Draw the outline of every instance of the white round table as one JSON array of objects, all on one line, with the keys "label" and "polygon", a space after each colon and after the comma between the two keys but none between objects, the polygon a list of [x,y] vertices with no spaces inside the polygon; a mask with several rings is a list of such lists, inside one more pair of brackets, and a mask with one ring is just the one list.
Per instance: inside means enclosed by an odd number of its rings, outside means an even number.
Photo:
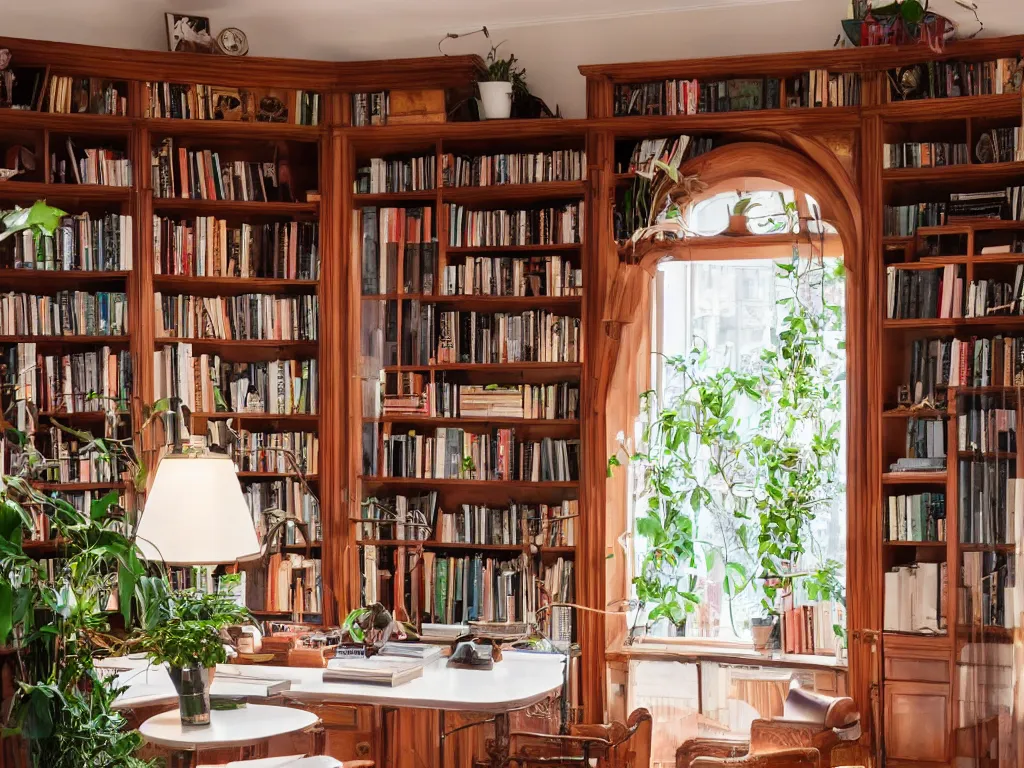
[{"label": "white round table", "polygon": [[211,711],[211,724],[204,726],[186,726],[181,723],[179,709],[174,709],[151,717],[140,726],[139,731],[148,742],[170,748],[181,754],[179,759],[186,767],[192,765],[196,751],[216,748],[249,746],[277,736],[298,732],[316,725],[320,721],[316,715],[308,711],[287,707],[250,704],[239,709]]}]

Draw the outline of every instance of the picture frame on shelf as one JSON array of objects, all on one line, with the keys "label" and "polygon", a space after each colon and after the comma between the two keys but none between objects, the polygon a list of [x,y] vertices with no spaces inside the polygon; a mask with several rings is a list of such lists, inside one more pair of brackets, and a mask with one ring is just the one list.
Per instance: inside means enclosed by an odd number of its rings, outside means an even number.
[{"label": "picture frame on shelf", "polygon": [[212,36],[210,20],[206,17],[168,12],[164,14],[167,22],[168,48],[171,52],[209,53],[217,53],[217,44]]}]

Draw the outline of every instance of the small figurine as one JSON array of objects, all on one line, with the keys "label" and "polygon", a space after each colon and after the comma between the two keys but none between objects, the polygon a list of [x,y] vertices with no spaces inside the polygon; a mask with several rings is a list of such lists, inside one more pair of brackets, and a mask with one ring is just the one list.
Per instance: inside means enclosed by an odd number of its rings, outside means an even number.
[{"label": "small figurine", "polygon": [[5,108],[11,107],[13,103],[13,89],[15,78],[15,74],[9,67],[11,61],[12,55],[9,49],[5,48],[0,48],[0,85],[2,85],[2,91],[0,91],[0,107]]}]

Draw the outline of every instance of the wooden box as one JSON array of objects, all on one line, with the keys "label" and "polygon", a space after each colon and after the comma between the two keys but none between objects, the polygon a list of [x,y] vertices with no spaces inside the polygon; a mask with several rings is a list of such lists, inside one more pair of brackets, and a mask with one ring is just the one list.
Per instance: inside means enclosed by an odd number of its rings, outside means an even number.
[{"label": "wooden box", "polygon": [[443,89],[425,89],[423,90],[391,90],[389,94],[389,112],[387,120],[388,124],[412,124],[445,123],[446,119],[445,93]]}]

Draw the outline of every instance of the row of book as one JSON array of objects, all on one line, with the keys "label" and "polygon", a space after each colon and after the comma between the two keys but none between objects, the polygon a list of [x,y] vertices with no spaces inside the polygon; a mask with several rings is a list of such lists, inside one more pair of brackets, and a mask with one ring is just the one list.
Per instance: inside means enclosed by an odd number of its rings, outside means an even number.
[{"label": "row of book", "polygon": [[103,115],[124,116],[128,115],[126,83],[90,77],[78,77],[58,75],[51,75],[46,98],[47,111],[51,113],[83,113]]},{"label": "row of book", "polygon": [[565,501],[558,505],[533,505],[512,503],[507,509],[465,504],[453,512],[442,512],[438,540],[443,543],[465,543],[483,545],[514,545],[526,543],[538,546],[575,546],[575,519],[579,513],[577,501]]},{"label": "row of book", "polygon": [[949,202],[928,202],[896,206],[885,206],[883,223],[885,236],[914,236],[919,227],[947,225],[963,219],[1024,220],[1024,186],[1011,186],[1004,190],[972,193],[951,193]]},{"label": "row of book", "polygon": [[[281,519],[295,521],[304,525],[312,542],[320,542],[322,538],[320,512],[317,500],[305,490],[302,484],[295,477],[244,483],[243,493],[261,542],[277,522]],[[287,545],[307,543],[296,526],[285,526],[280,541]]]},{"label": "row of book", "polygon": [[250,599],[248,595],[252,594],[247,586],[247,601],[251,610],[298,614],[322,614],[322,561],[318,558],[307,558],[295,553],[274,553],[269,556],[265,577],[266,581],[258,593],[262,600],[257,597]]},{"label": "row of book", "polygon": [[133,367],[129,351],[113,351],[104,345],[99,350],[60,355],[38,353],[36,343],[26,342],[8,346],[4,354],[6,369],[6,384],[12,387],[12,399],[34,405],[37,411],[74,413],[113,410],[124,411],[128,408],[133,390]]},{"label": "row of book", "polygon": [[1021,300],[1022,280],[1024,276],[1024,265],[1017,265],[1014,285],[993,279],[983,279],[971,282],[968,290],[965,315],[968,318],[978,318],[990,316],[1021,315],[1024,310],[1024,304]]},{"label": "row of book", "polygon": [[357,194],[386,194],[431,190],[436,189],[436,157],[432,155],[398,158],[371,158],[369,165],[357,168],[353,191]]},{"label": "row of book", "polygon": [[999,552],[963,552],[962,585],[959,589],[958,602],[958,624],[973,627],[999,627],[1009,629],[1020,628],[1020,610],[1017,604],[1015,556]]},{"label": "row of book", "polygon": [[390,94],[386,91],[355,93],[351,94],[351,125],[357,127],[386,124],[390,108]]},{"label": "row of book", "polygon": [[822,69],[816,69],[785,81],[787,107],[815,108],[820,107],[840,107],[859,106],[861,98],[861,76],[855,73],[832,73]]},{"label": "row of book", "polygon": [[[238,443],[232,447],[230,454],[240,472],[267,472],[287,474],[299,471],[306,475],[317,475],[319,468],[319,439],[316,433],[299,431],[285,432],[254,432],[243,428],[238,434]],[[208,432],[222,426],[224,422],[208,422]],[[211,445],[217,445],[216,436],[211,435],[207,438]]]},{"label": "row of book", "polygon": [[520,210],[469,210],[458,204],[446,205],[449,238],[448,247],[482,247],[569,244],[582,242],[584,227],[584,207],[582,203],[575,202],[557,206]]},{"label": "row of book", "polygon": [[[560,558],[554,563],[535,567],[525,555],[505,560],[481,555],[451,557],[429,551],[412,553],[367,544],[363,546],[360,567],[362,585],[361,598],[364,604],[381,602],[392,611],[401,606],[410,617],[443,624],[466,623],[470,621],[502,622],[523,622],[540,608],[553,602],[572,602],[574,598],[574,566],[571,560]],[[566,627],[559,627],[554,635],[566,640]]]},{"label": "row of book", "polygon": [[280,360],[252,363],[231,363],[222,360],[219,355],[193,355],[192,345],[187,343],[167,344],[154,353],[154,391],[156,399],[174,398],[194,412],[238,412],[280,414],[318,414],[318,366],[316,360]]},{"label": "row of book", "polygon": [[944,458],[946,454],[946,422],[941,419],[925,419],[911,418],[907,420],[905,446],[906,457],[914,459],[931,458]]},{"label": "row of book", "polygon": [[945,267],[925,270],[913,270],[901,269],[893,266],[887,267],[887,319],[959,318],[964,316],[965,265],[946,265]]},{"label": "row of book", "polygon": [[1024,128],[1018,126],[1012,127],[994,128],[988,131],[981,132],[976,144],[975,159],[977,163],[1004,163],[1024,161]]},{"label": "row of book", "polygon": [[887,513],[884,530],[885,541],[894,542],[914,541],[919,542],[946,541],[946,509],[944,492],[925,492],[914,494],[892,495],[887,498]]},{"label": "row of book", "polygon": [[[50,510],[32,506],[25,509],[33,522],[27,531],[24,540],[36,542],[49,541],[54,538],[50,523]],[[111,491],[105,490],[73,491],[61,491],[60,498],[84,515],[89,515],[92,503],[106,496]],[[52,559],[44,559],[37,562],[48,572],[47,581],[55,584],[56,576],[53,567],[56,560]],[[126,536],[130,534],[128,523],[123,520],[113,520],[108,523],[110,528]],[[124,509],[125,499],[121,495],[116,503]],[[7,466],[1,468],[4,474],[11,474]]]},{"label": "row of book", "polygon": [[504,153],[476,156],[457,155],[449,153],[442,156],[442,178],[445,187],[478,187],[511,184],[524,184],[565,181],[580,181],[586,178],[586,153],[582,150],[566,149],[527,153]]},{"label": "row of book", "polygon": [[153,216],[153,245],[155,273],[169,275],[318,280],[320,267],[319,244],[319,226],[314,222],[278,222],[259,224],[242,223],[236,226],[226,220],[210,217],[176,220],[165,217]]},{"label": "row of book", "polygon": [[539,297],[581,296],[583,292],[583,270],[559,255],[523,258],[479,256],[466,258],[464,263],[445,265],[442,286],[442,295],[477,295]]},{"label": "row of book", "polygon": [[1020,81],[1013,77],[1019,66],[1019,58],[1002,58],[996,60],[973,62],[953,60],[927,62],[914,66],[913,88],[906,88],[907,79],[901,77],[901,70],[889,70],[890,97],[892,101],[986,95],[1020,92]]},{"label": "row of book", "polygon": [[919,562],[912,564],[899,566],[884,574],[884,630],[910,633],[937,634],[946,628],[945,604],[948,587],[948,570],[947,563]]},{"label": "row of book", "polygon": [[76,148],[69,137],[67,141],[68,159],[63,158],[56,153],[51,153],[50,182],[54,184],[81,184],[123,187],[133,186],[133,179],[131,161],[123,151],[106,148]]},{"label": "row of book", "polygon": [[659,169],[658,162],[673,168],[678,169],[685,160],[695,155],[695,151],[697,144],[691,136],[683,134],[673,138],[665,137],[641,140],[633,148],[626,171],[648,177],[652,176]]},{"label": "row of book", "polygon": [[1015,452],[1017,448],[1016,439],[1016,409],[1003,407],[1006,401],[993,396],[983,395],[969,399],[964,412],[957,413],[957,428],[958,450],[987,453],[1006,452]]},{"label": "row of book", "polygon": [[151,158],[153,195],[158,198],[175,198],[217,200],[259,201],[264,202],[290,199],[290,191],[279,185],[276,162],[221,161],[219,152],[208,150],[194,150],[183,146],[175,147],[173,139],[167,138],[153,151]]},{"label": "row of book", "polygon": [[517,440],[514,428],[493,429],[490,433],[473,433],[462,429],[438,427],[432,434],[415,433],[392,434],[386,429],[383,435],[383,454],[382,475],[386,477],[434,479],[466,479],[494,481],[509,480],[536,482],[570,482],[579,479],[580,457],[580,440],[543,438],[539,441]]},{"label": "row of book", "polygon": [[937,142],[903,142],[905,143],[886,144],[883,153],[883,169],[939,167],[966,164],[970,161],[967,143]]},{"label": "row of book", "polygon": [[437,259],[436,224],[431,207],[385,208],[364,207],[361,212],[354,212],[354,229],[361,245],[361,282],[363,295],[392,294],[398,292],[400,285],[404,293],[433,294]]},{"label": "row of book", "polygon": [[438,507],[436,491],[412,497],[401,495],[379,499],[374,497],[363,501],[357,535],[361,541],[419,541],[435,543],[470,543],[484,545],[498,545],[575,546],[575,519],[579,513],[578,502],[570,499],[559,504],[524,504],[512,501],[507,508],[462,504],[453,512],[446,512]]},{"label": "row of book", "polygon": [[123,335],[127,333],[128,308],[127,294],[123,292],[101,292],[59,291],[53,297],[11,292],[0,294],[0,335],[39,335],[58,336],[81,335]]},{"label": "row of book", "polygon": [[156,314],[156,338],[197,338],[239,340],[314,341],[318,339],[319,301],[317,295],[283,296],[264,294],[246,294],[224,297],[206,297],[186,295],[165,295],[158,291],[154,295]]},{"label": "row of book", "polygon": [[798,590],[790,590],[783,599],[780,614],[782,649],[785,653],[812,655],[820,653],[834,652],[836,641],[836,626],[845,626],[845,617],[842,604],[829,601],[815,601],[801,602]]},{"label": "row of book", "polygon": [[421,338],[425,331],[430,334],[436,364],[468,363],[477,364],[528,362],[546,362],[577,363],[582,361],[582,333],[580,317],[562,316],[543,310],[528,310],[521,313],[489,313],[444,311],[439,313],[436,328],[421,329]]},{"label": "row of book", "polygon": [[145,83],[145,94],[148,99],[146,116],[152,118],[269,122],[316,126],[320,121],[320,94],[301,90],[260,92],[243,88],[153,81]]},{"label": "row of book", "polygon": [[504,385],[469,385],[435,381],[427,382],[422,374],[400,373],[401,385],[395,394],[384,393],[382,399],[382,412],[384,416],[405,415],[419,415],[444,418],[507,419],[577,419],[579,412],[579,388],[577,384],[565,382],[546,384]]},{"label": "row of book", "polygon": [[0,268],[31,269],[51,271],[130,271],[133,266],[132,218],[130,214],[106,214],[95,218],[87,212],[81,214],[60,217],[53,235],[41,235],[38,247],[32,230],[27,230],[15,234],[0,245]]},{"label": "row of book", "polygon": [[1015,534],[1015,521],[1020,514],[1018,507],[1024,506],[1020,484],[1016,477],[1016,458],[990,458],[961,460],[958,466],[958,514],[959,538],[962,543],[986,545],[1013,543]]},{"label": "row of book", "polygon": [[[60,427],[52,426],[45,430],[45,436],[49,446],[48,450],[42,452],[40,464],[35,467],[36,477],[45,483],[108,483],[120,481],[121,465],[110,454],[95,447],[89,448],[90,440],[81,440],[67,433]],[[36,438],[44,436],[37,433]]]},{"label": "row of book", "polygon": [[912,342],[908,397],[917,404],[925,400],[936,403],[945,399],[939,392],[948,387],[1015,386],[1024,385],[1024,338],[996,336],[992,338],[948,339],[917,339]]}]

